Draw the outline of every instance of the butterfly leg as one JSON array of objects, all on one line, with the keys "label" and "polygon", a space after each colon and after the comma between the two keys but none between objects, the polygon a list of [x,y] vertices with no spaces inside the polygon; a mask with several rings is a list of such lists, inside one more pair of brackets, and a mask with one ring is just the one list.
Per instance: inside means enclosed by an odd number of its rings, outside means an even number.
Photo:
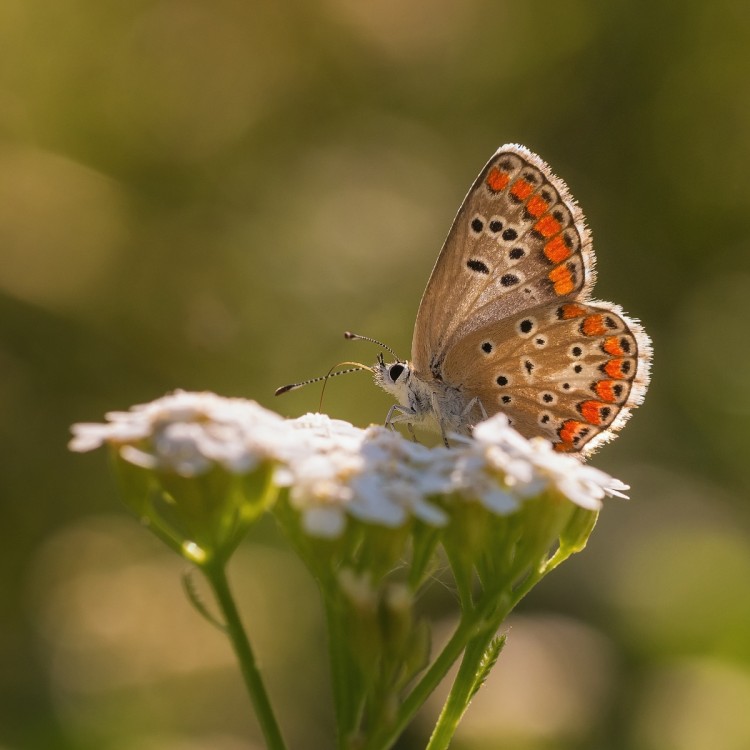
[{"label": "butterfly leg", "polygon": [[388,411],[385,422],[385,426],[395,430],[394,424],[398,422],[407,422],[411,428],[410,417],[414,416],[415,412],[411,409],[398,404],[393,404]]},{"label": "butterfly leg", "polygon": [[461,413],[461,417],[463,418],[469,415],[474,407],[477,406],[481,412],[482,416],[482,421],[486,420],[488,416],[487,412],[482,402],[478,397],[473,397],[469,402]]},{"label": "butterfly leg", "polygon": [[477,402],[483,416],[482,421],[483,421],[489,418],[489,416],[481,400],[477,398]]},{"label": "butterfly leg", "polygon": [[444,423],[441,417],[440,418],[441,413],[439,405],[438,396],[437,392],[433,391],[431,394],[431,402],[433,413],[437,420],[444,445],[448,448],[450,447],[446,434]]},{"label": "butterfly leg", "polygon": [[395,403],[390,408],[386,417],[385,426],[390,428],[395,431],[395,423],[400,422],[405,422],[408,430],[414,442],[418,442],[411,419],[415,414],[414,410]]}]

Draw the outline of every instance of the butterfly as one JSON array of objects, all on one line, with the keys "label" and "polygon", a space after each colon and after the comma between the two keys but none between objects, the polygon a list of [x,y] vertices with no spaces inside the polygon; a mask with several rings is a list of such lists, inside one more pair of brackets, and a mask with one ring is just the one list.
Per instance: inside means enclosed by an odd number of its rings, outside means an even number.
[{"label": "butterfly", "polygon": [[396,398],[385,422],[391,426],[400,423],[437,430],[446,442],[450,433],[468,435],[476,423],[501,411],[506,414],[512,426],[527,438],[540,436],[551,441],[557,451],[586,456],[613,438],[645,396],[653,350],[643,327],[615,304],[591,299],[595,261],[590,233],[582,213],[568,189],[541,158],[520,144],[502,145],[487,163],[465,197],[438,257],[420,303],[413,335],[411,360],[386,362],[381,354],[373,370],[376,383]]}]

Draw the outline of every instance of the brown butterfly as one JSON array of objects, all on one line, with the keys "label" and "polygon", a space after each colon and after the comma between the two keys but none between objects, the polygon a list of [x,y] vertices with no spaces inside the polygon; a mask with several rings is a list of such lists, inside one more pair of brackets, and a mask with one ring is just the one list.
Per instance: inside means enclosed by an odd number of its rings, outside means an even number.
[{"label": "brown butterfly", "polygon": [[524,147],[513,144],[502,146],[485,166],[460,207],[422,297],[414,329],[411,360],[386,363],[381,355],[373,369],[376,383],[398,399],[387,416],[387,424],[404,423],[437,430],[444,438],[450,433],[469,434],[475,423],[502,410],[521,435],[549,438],[556,450],[587,455],[613,438],[645,395],[652,355],[651,341],[641,326],[613,303],[590,300],[595,259],[584,217],[565,185],[541,158]]}]

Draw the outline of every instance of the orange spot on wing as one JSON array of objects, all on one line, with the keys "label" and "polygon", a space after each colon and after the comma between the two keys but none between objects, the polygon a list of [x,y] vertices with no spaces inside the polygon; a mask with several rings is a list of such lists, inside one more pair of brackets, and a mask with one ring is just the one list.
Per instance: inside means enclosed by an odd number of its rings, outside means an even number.
[{"label": "orange spot on wing", "polygon": [[562,296],[570,293],[574,290],[575,286],[572,273],[565,265],[560,265],[553,269],[548,275],[549,280],[553,282],[555,294]]},{"label": "orange spot on wing", "polygon": [[499,192],[506,187],[510,179],[510,175],[506,172],[502,171],[496,167],[493,167],[488,174],[486,180],[487,186],[494,192]]},{"label": "orange spot on wing", "polygon": [[555,264],[560,263],[565,260],[571,255],[571,251],[566,244],[563,235],[559,234],[546,243],[544,247],[544,253],[548,260]]},{"label": "orange spot on wing", "polygon": [[534,186],[526,180],[520,178],[515,181],[510,191],[512,195],[520,200],[524,200],[529,197],[534,190]]},{"label": "orange spot on wing", "polygon": [[586,421],[591,424],[600,426],[604,424],[611,414],[612,410],[609,405],[596,401],[590,400],[584,402],[579,405],[579,410]]},{"label": "orange spot on wing", "polygon": [[573,446],[569,444],[563,443],[553,443],[553,449],[557,452],[567,453],[568,452],[575,452],[577,449]]},{"label": "orange spot on wing", "polygon": [[602,350],[611,355],[621,357],[626,355],[626,354],[621,345],[621,339],[617,336],[612,336],[606,338],[602,345]]},{"label": "orange spot on wing", "polygon": [[613,379],[628,379],[632,365],[632,361],[628,359],[617,358],[609,360],[604,366],[602,370]]},{"label": "orange spot on wing", "polygon": [[571,303],[560,306],[560,318],[566,320],[584,316],[587,310],[583,307],[574,303]]},{"label": "orange spot on wing", "polygon": [[534,194],[528,201],[526,205],[526,209],[530,215],[536,218],[542,215],[547,210],[549,203],[539,196]]},{"label": "orange spot on wing", "polygon": [[563,226],[551,215],[544,216],[534,225],[533,230],[537,232],[545,238],[551,237],[559,233]]},{"label": "orange spot on wing", "polygon": [[586,317],[586,318],[581,325],[581,330],[584,335],[591,336],[600,336],[607,332],[607,327],[601,314],[593,314]]},{"label": "orange spot on wing", "polygon": [[562,452],[572,452],[578,450],[582,440],[591,432],[591,427],[585,423],[580,421],[571,419],[564,422],[558,432],[561,442],[554,446],[555,450]]},{"label": "orange spot on wing", "polygon": [[601,380],[594,384],[593,387],[594,392],[604,401],[610,403],[617,403],[621,398],[624,385],[615,380]]}]

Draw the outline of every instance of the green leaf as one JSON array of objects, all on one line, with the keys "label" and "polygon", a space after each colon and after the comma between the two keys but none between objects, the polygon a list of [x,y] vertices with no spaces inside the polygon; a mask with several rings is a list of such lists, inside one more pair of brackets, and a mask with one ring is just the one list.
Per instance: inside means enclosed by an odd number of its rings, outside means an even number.
[{"label": "green leaf", "polygon": [[508,636],[504,634],[499,636],[494,637],[485,651],[480,662],[477,672],[474,679],[474,683],[469,694],[468,699],[470,701],[482,686],[488,677],[505,645]]}]

